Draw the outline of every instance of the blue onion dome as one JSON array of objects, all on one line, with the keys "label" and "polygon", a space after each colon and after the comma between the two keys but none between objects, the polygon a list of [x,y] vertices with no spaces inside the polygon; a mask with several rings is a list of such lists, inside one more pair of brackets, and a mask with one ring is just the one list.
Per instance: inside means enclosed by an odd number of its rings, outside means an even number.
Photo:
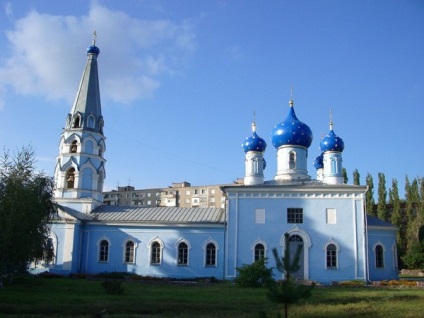
[{"label": "blue onion dome", "polygon": [[100,50],[97,46],[93,45],[92,45],[88,47],[87,50],[87,54],[92,54],[99,55],[100,51]]},{"label": "blue onion dome", "polygon": [[334,133],[332,125],[332,123],[330,123],[330,130],[328,134],[321,140],[320,144],[320,148],[322,152],[332,151],[341,152],[344,150],[344,141]]},{"label": "blue onion dome", "polygon": [[315,158],[314,163],[313,162],[315,169],[316,167],[316,170],[322,169],[324,168],[323,159],[323,153],[320,154],[320,155]]},{"label": "blue onion dome", "polygon": [[92,54],[99,55],[100,51],[100,50],[96,45],[96,39],[97,35],[95,30],[93,33],[93,38],[92,45],[87,48],[87,55],[90,54]]},{"label": "blue onion dome", "polygon": [[264,139],[263,139],[257,135],[256,130],[256,125],[254,121],[252,124],[252,128],[253,134],[249,137],[247,137],[242,145],[244,152],[246,153],[250,151],[261,152],[265,152],[267,145]]},{"label": "blue onion dome", "polygon": [[296,116],[293,106],[293,102],[291,99],[289,103],[290,107],[289,113],[286,119],[282,122],[276,125],[273,130],[271,139],[274,146],[277,149],[285,145],[294,145],[309,148],[311,144],[313,139],[313,135],[311,130],[308,125],[300,121]]}]

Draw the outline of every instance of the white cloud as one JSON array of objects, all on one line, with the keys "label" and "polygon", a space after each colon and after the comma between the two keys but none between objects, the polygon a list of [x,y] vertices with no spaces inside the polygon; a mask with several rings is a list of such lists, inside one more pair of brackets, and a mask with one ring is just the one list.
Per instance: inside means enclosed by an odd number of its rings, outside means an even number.
[{"label": "white cloud", "polygon": [[[86,16],[58,16],[32,11],[22,18],[14,21],[14,29],[5,31],[11,48],[8,56],[0,67],[0,93],[10,89],[19,94],[38,95],[51,99],[65,98],[69,100],[73,100],[85,63],[85,49],[91,44],[92,33],[95,29],[98,35],[96,45],[100,47],[99,66],[102,98],[127,103],[137,99],[152,97],[156,89],[160,86],[161,76],[173,74],[181,68],[186,57],[193,53],[196,47],[192,25],[186,21],[178,23],[168,20],[144,20],[133,18],[125,13],[94,4]],[[12,7],[7,8],[12,13]]]}]

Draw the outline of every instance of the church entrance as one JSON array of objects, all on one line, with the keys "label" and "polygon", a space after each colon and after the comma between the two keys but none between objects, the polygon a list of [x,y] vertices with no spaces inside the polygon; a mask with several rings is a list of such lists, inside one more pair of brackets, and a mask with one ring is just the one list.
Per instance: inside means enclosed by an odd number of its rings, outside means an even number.
[{"label": "church entrance", "polygon": [[299,258],[299,270],[294,273],[293,273],[295,278],[299,280],[304,280],[304,253],[305,253],[304,249],[305,249],[302,237],[300,235],[294,234],[289,237],[290,253],[290,259],[292,262],[294,258],[297,250],[299,246],[302,246],[302,251]]}]

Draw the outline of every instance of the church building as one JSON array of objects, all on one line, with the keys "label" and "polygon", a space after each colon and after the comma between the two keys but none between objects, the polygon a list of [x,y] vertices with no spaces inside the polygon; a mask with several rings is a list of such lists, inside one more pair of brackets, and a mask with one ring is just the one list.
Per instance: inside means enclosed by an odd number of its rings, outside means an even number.
[{"label": "church building", "polygon": [[[106,147],[98,75],[98,59],[100,51],[94,42],[87,50],[87,63],[71,111],[66,117],[65,127],[60,138],[59,154],[57,158],[54,176],[56,182],[55,199],[59,206],[59,212],[51,227],[50,239],[53,244],[55,257],[52,263],[43,265],[43,270],[64,274],[77,273],[125,272],[146,276],[180,278],[213,277],[220,279],[234,279],[237,274],[236,268],[266,256],[269,267],[275,266],[271,250],[277,248],[281,256],[287,238],[292,247],[303,245],[299,268],[296,274],[297,279],[326,283],[349,280],[369,281],[398,278],[396,238],[397,227],[366,214],[365,207],[366,186],[344,184],[342,170],[344,141],[334,133],[332,121],[328,133],[320,143],[321,153],[314,162],[317,173],[316,179],[311,178],[307,171],[308,151],[313,137],[311,129],[296,117],[293,100],[290,99],[287,118],[273,128],[271,141],[276,150],[277,170],[272,180],[264,180],[266,142],[256,133],[256,122],[252,124],[252,134],[242,144],[245,155],[245,175],[243,184],[235,184],[221,187],[226,199],[225,208],[144,207],[103,205],[103,184],[106,177],[105,158]],[[282,279],[281,273],[275,272],[275,279]]]}]

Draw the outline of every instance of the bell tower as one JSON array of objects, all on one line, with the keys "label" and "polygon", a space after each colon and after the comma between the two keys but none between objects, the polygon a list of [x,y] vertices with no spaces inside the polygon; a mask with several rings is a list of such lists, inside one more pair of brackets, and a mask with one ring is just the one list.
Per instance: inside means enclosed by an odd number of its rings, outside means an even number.
[{"label": "bell tower", "polygon": [[67,115],[64,129],[61,135],[59,147],[59,152],[55,169],[55,180],[56,184],[55,199],[60,205],[71,208],[82,213],[89,213],[102,204],[102,193],[105,176],[105,164],[104,153],[106,149],[103,131],[104,122],[102,117],[98,73],[97,59],[100,53],[99,49],[96,45],[96,34],[95,31],[92,45],[87,48],[87,61],[71,112]]}]

